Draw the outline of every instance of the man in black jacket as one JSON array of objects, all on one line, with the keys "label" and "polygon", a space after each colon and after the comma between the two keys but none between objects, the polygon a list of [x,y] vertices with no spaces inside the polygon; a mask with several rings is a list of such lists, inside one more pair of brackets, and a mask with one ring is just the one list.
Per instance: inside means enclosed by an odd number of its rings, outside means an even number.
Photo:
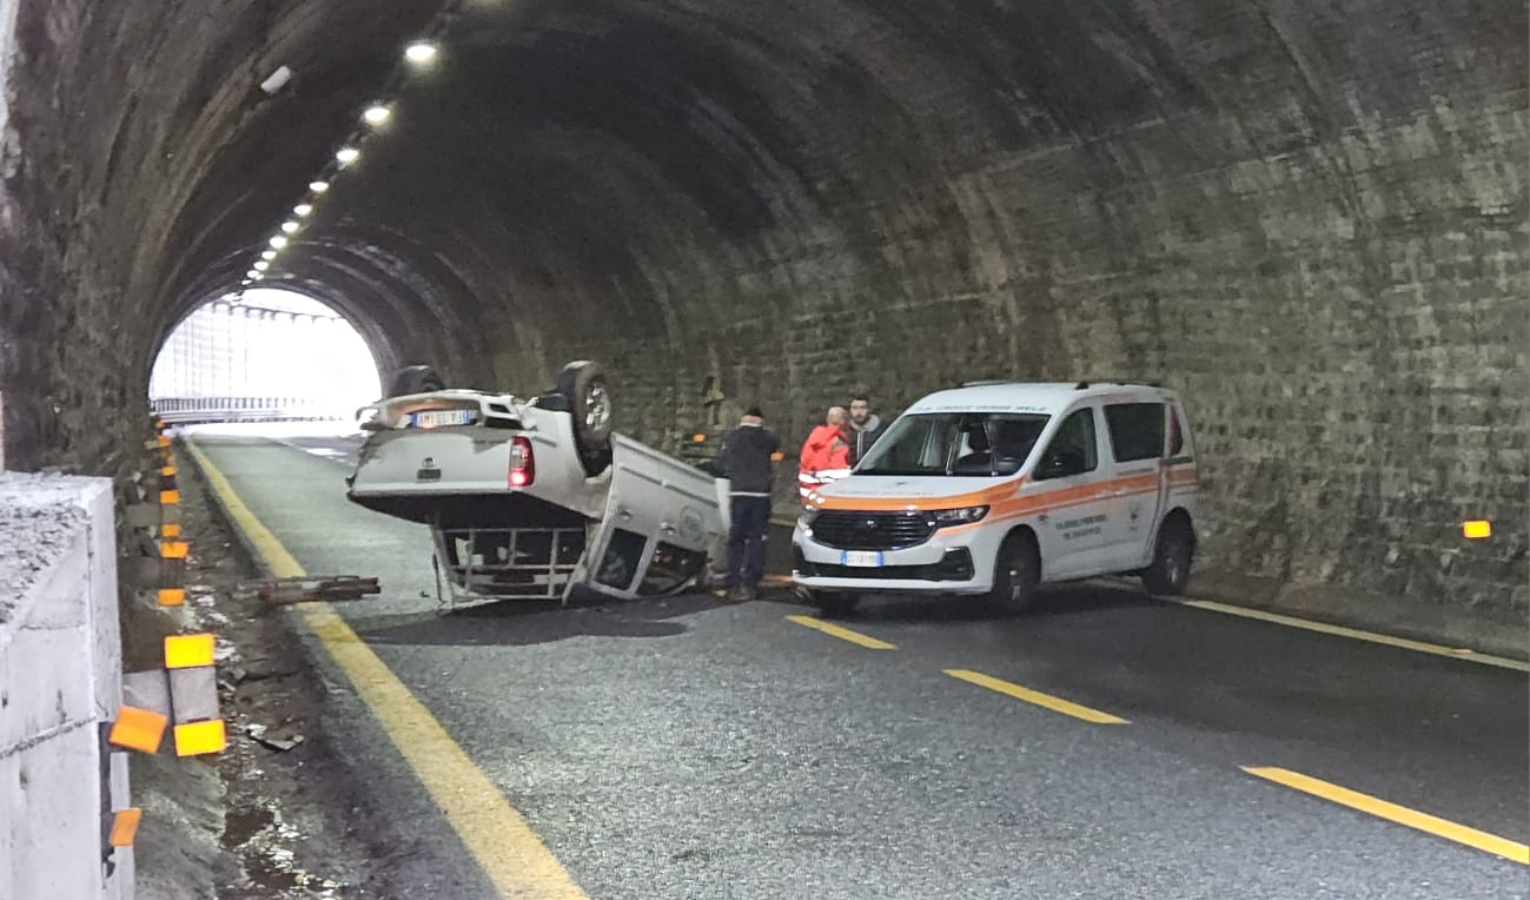
[{"label": "man in black jacket", "polygon": [[885,426],[878,416],[870,411],[869,396],[865,393],[858,393],[851,399],[850,410],[850,429],[851,441],[850,462],[852,466],[865,456],[885,431]]},{"label": "man in black jacket", "polygon": [[765,428],[762,409],[755,405],[747,410],[738,427],[729,433],[723,448],[713,467],[714,474],[729,480],[729,499],[731,514],[725,583],[728,600],[758,599],[764,571],[775,463],[780,457],[780,441],[773,432]]}]

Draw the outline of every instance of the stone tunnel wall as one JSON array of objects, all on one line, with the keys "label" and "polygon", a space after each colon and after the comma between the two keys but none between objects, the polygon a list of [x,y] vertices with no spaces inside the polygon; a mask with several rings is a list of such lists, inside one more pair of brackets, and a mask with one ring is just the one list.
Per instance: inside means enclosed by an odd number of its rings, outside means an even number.
[{"label": "stone tunnel wall", "polygon": [[[603,4],[595,1],[517,6],[524,24],[474,34],[512,74],[565,78],[500,97],[487,77],[460,83],[484,123],[437,95],[404,107],[449,144],[409,136],[409,117],[314,219],[310,264],[289,279],[360,318],[386,360],[438,362],[461,382],[540,390],[566,359],[599,357],[618,374],[625,428],[671,449],[706,420],[702,388],[716,376],[729,420],[757,400],[793,445],[829,404],[865,385],[889,415],[927,391],[969,378],[1155,377],[1184,392],[1197,427],[1206,489],[1201,584],[1230,598],[1448,633],[1465,609],[1519,643],[1527,609],[1527,270],[1525,9],[1502,1],[1452,9],[1413,0],[1352,4],[1342,20],[1326,5],[1277,0],[1233,6],[1178,0],[1078,4],[1020,16],[1010,4],[967,4],[962,23],[921,2]],[[142,395],[156,341],[187,305],[222,289],[324,161],[430,4],[398,0],[396,18],[347,6],[141,3],[112,7],[61,0],[21,0],[11,61],[0,202],[0,383],[12,466],[70,463],[102,471],[141,434]],[[603,101],[578,81],[619,29],[589,28],[577,67],[533,54],[538,15],[628,16],[663,6],[663,21],[732,21],[730,53],[697,54],[698,92],[730,98],[673,120],[570,121],[584,107],[618,115],[677,85],[611,75],[637,96]],[[294,89],[266,101],[253,86],[283,60],[299,69]],[[678,146],[730,146],[739,160],[665,159]],[[1493,519],[1492,541],[1463,542],[1461,519]],[[673,55],[634,53],[635,64],[666,65]],[[704,135],[676,146],[676,124]]]},{"label": "stone tunnel wall", "polygon": [[[1257,84],[1233,87],[1243,104],[1131,122],[1087,140],[998,156],[980,168],[950,172],[876,204],[831,208],[820,227],[770,230],[723,253],[701,246],[646,275],[638,291],[659,296],[656,308],[712,307],[713,316],[644,338],[549,324],[538,330],[539,354],[519,355],[498,375],[509,385],[536,378],[568,358],[598,356],[622,378],[625,423],[646,438],[674,448],[707,419],[702,402],[709,376],[718,376],[730,421],[747,403],[760,401],[789,441],[800,441],[826,407],[865,385],[889,414],[930,390],[973,378],[1154,378],[1183,391],[1196,422],[1205,485],[1199,589],[1231,599],[1471,641],[1487,629],[1518,649],[1530,600],[1526,553],[1529,330],[1524,159],[1530,151],[1523,76],[1453,82],[1451,93],[1389,94],[1385,75],[1462,49],[1417,45],[1401,55],[1375,40],[1374,71],[1313,73],[1316,41],[1290,43],[1272,26],[1218,52],[1253,57],[1266,67]],[[1492,541],[1465,541],[1460,523],[1476,517],[1496,523]],[[1210,52],[1187,35],[1173,49],[1184,56]],[[779,507],[793,507],[788,470]]]}]

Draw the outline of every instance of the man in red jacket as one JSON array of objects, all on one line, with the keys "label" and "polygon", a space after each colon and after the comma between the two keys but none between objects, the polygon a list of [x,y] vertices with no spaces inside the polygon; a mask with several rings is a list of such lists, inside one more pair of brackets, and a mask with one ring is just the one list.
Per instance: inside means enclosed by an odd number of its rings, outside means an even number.
[{"label": "man in red jacket", "polygon": [[843,406],[833,406],[828,411],[825,424],[815,427],[801,448],[799,459],[799,492],[803,503],[816,487],[841,475],[850,468],[851,445],[848,431],[849,413]]}]

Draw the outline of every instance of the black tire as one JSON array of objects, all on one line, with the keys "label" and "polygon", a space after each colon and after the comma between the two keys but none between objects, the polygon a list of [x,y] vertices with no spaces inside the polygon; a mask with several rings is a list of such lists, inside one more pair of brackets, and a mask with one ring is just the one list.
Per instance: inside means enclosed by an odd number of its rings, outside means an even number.
[{"label": "black tire", "polygon": [[814,591],[811,602],[816,608],[821,618],[832,619],[842,619],[850,617],[854,613],[859,601],[859,595],[851,592],[818,592]]},{"label": "black tire", "polygon": [[395,375],[387,397],[395,397],[444,390],[444,383],[440,376],[432,367],[425,365],[412,365],[399,370]]},{"label": "black tire", "polygon": [[609,466],[611,460],[610,439],[612,428],[612,399],[604,369],[599,364],[588,361],[577,361],[568,364],[559,374],[555,391],[566,399],[574,424],[575,440],[587,474],[596,475]]},{"label": "black tire", "polygon": [[1177,596],[1183,593],[1188,583],[1195,545],[1195,536],[1188,520],[1182,515],[1171,515],[1162,525],[1156,542],[1153,560],[1142,572],[1143,585],[1149,594],[1157,596]]},{"label": "black tire", "polygon": [[1029,610],[1034,604],[1040,581],[1040,555],[1035,539],[1029,532],[1019,531],[1009,535],[1001,546],[995,561],[994,581],[989,596],[990,602],[1003,611],[1017,613]]}]

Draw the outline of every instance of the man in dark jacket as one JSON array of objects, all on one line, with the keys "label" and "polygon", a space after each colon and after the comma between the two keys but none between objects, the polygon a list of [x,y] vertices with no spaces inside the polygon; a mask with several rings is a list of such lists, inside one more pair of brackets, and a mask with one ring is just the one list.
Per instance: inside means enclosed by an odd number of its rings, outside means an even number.
[{"label": "man in dark jacket", "polygon": [[775,464],[780,457],[780,441],[773,432],[765,428],[762,410],[756,405],[747,411],[737,427],[730,433],[713,468],[714,474],[729,479],[729,500],[731,519],[727,551],[727,569],[725,584],[728,599],[733,601],[758,599],[764,572]]},{"label": "man in dark jacket", "polygon": [[852,398],[850,409],[850,462],[852,466],[860,461],[885,431],[885,427],[879,417],[870,411],[869,397],[864,393],[859,393]]}]

